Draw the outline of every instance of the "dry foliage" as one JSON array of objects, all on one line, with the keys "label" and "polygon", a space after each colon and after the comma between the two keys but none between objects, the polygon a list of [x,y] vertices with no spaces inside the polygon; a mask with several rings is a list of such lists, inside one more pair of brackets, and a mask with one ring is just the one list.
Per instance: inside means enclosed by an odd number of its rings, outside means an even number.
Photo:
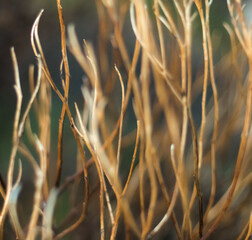
[{"label": "dry foliage", "polygon": [[[15,51],[11,48],[15,77],[15,87],[17,102],[13,131],[13,144],[6,183],[1,177],[0,193],[5,203],[1,206],[0,227],[1,240],[3,239],[6,219],[10,220],[17,239],[62,239],[65,235],[74,236],[86,236],[85,239],[129,239],[133,238],[144,239],[161,238],[167,236],[179,239],[207,239],[214,234],[222,239],[250,239],[252,230],[251,197],[251,188],[252,176],[251,169],[252,137],[250,133],[252,102],[252,29],[245,20],[241,0],[226,0],[232,24],[224,24],[230,39],[232,49],[215,64],[212,54],[217,52],[212,46],[209,15],[212,1],[205,0],[204,4],[199,0],[175,0],[171,1],[155,0],[148,3],[142,0],[122,1],[96,0],[99,25],[99,37],[98,48],[94,49],[91,43],[84,41],[80,45],[73,26],[69,25],[66,32],[60,0],[57,0],[61,37],[62,62],[60,66],[63,92],[56,85],[47,66],[38,34],[38,27],[43,10],[37,17],[31,30],[31,44],[38,63],[36,85],[34,78],[34,67],[30,67],[30,78],[31,98],[21,117],[22,94]],[[23,159],[27,159],[32,167],[34,174],[34,186],[33,205],[28,225],[24,226],[19,220],[19,215],[17,210],[18,196],[21,189],[22,163]],[[69,106],[70,71],[68,63],[67,48],[76,59],[86,75],[81,89],[84,101],[82,111],[76,103],[74,111]],[[63,127],[67,118],[79,151],[76,160],[76,173],[65,179],[61,179],[64,143]],[[63,103],[58,128],[57,170],[55,176],[50,176],[51,132],[51,88]],[[201,57],[202,64],[195,68],[192,53],[194,42],[193,26],[195,19],[200,20],[202,31]],[[65,191],[74,201],[65,219],[61,219],[61,223],[55,225],[55,207],[59,198]],[[135,43],[132,58],[123,36],[124,22],[128,13],[135,38]],[[134,112],[135,131],[124,133],[125,116],[133,105]],[[28,115],[33,107],[38,123],[38,133],[33,132]],[[19,172],[14,183],[14,168],[18,151],[22,157],[19,163]],[[33,151],[21,140],[25,129]],[[201,112],[201,118],[198,125],[194,122],[194,111]],[[123,156],[122,151],[128,151],[133,145],[132,158],[127,154]],[[239,139],[238,151],[233,150],[233,141]],[[128,169],[120,169],[123,160],[130,164]],[[121,93],[121,99],[117,101],[110,100],[116,94]],[[117,113],[118,106],[120,111],[115,122],[111,112]],[[224,169],[230,164],[227,177]],[[107,48],[111,43],[112,57]],[[224,174],[229,184],[223,184]],[[82,203],[78,202],[78,196],[83,196]]]}]

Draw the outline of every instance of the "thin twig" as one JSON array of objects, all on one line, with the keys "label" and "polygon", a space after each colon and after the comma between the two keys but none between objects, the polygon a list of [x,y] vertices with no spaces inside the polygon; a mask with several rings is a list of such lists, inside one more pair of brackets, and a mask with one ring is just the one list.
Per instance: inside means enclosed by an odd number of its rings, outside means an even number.
[{"label": "thin twig", "polygon": [[117,152],[116,167],[116,173],[115,173],[118,177],[120,158],[121,142],[122,136],[122,132],[123,118],[124,114],[123,112],[125,99],[124,86],[122,78],[120,73],[117,67],[115,65],[115,70],[116,70],[119,77],[120,82],[121,86],[122,94],[121,111],[120,116],[120,125],[119,129],[118,144]]},{"label": "thin twig", "polygon": [[128,175],[127,180],[124,187],[122,194],[123,195],[124,195],[127,189],[129,182],[130,181],[133,170],[134,165],[135,161],[138,148],[139,139],[140,131],[140,122],[138,119],[137,123],[137,127],[136,140],[133,156],[132,158],[130,170]]},{"label": "thin twig", "polygon": [[[70,75],[66,47],[65,26],[64,22],[63,17],[61,2],[60,0],[57,0],[57,6],[60,24],[61,34],[61,44],[62,58],[64,65],[65,76],[64,87],[64,101],[68,102],[69,86],[69,79]],[[59,122],[58,143],[58,149],[57,168],[56,175],[55,186],[58,187],[60,183],[62,164],[62,155],[63,135],[63,130],[64,122],[66,111],[65,106],[67,106],[63,103],[62,109]]]},{"label": "thin twig", "polygon": [[13,181],[13,176],[15,161],[15,159],[18,147],[19,141],[18,129],[20,116],[21,112],[22,98],[22,92],[21,88],[20,81],[18,66],[14,49],[12,46],[11,50],[11,54],[13,65],[14,70],[15,82],[14,88],[16,92],[17,97],[17,101],[13,130],[13,137],[12,139],[13,145],[9,162],[9,166],[7,176],[6,196],[5,199],[2,209],[0,217],[0,236],[2,236],[3,227],[5,218],[8,211],[8,208],[10,197]]},{"label": "thin twig", "polygon": [[212,45],[210,33],[210,26],[209,22],[210,14],[209,15],[210,10],[210,6],[208,0],[205,1],[206,15],[206,30],[208,46],[209,61],[210,73],[210,79],[213,91],[214,103],[214,125],[211,142],[211,168],[212,178],[211,193],[207,208],[205,212],[204,218],[208,218],[207,217],[208,212],[213,204],[216,190],[216,175],[215,171],[216,167],[215,159],[216,145],[216,141],[218,130],[219,115],[218,98],[218,94],[215,79],[214,72],[214,68],[212,50]]}]

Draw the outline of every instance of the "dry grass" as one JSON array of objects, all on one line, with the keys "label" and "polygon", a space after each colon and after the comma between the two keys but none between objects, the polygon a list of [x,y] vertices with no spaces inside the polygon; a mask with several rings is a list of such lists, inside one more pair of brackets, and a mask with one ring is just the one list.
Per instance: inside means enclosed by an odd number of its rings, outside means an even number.
[{"label": "dry grass", "polygon": [[[98,49],[94,49],[91,43],[84,41],[81,45],[76,36],[74,26],[69,25],[66,32],[60,0],[57,0],[58,11],[61,33],[62,62],[60,66],[63,93],[58,87],[49,72],[38,35],[38,27],[43,10],[37,17],[31,30],[31,44],[38,63],[36,85],[34,78],[34,67],[30,68],[30,81],[31,97],[26,109],[22,111],[22,94],[16,57],[13,47],[11,51],[14,69],[17,103],[13,131],[13,143],[6,182],[1,176],[0,192],[4,203],[1,207],[0,226],[1,239],[4,238],[6,219],[9,219],[17,239],[61,239],[65,236],[84,236],[88,239],[147,239],[167,237],[181,239],[210,239],[212,235],[224,239],[250,239],[252,230],[251,199],[251,168],[252,138],[250,132],[252,104],[252,31],[245,19],[241,0],[228,0],[227,5],[232,24],[224,24],[231,41],[231,50],[215,64],[213,56],[216,51],[212,45],[210,25],[210,9],[212,1],[205,0],[204,4],[199,0],[177,0],[169,1],[155,0],[148,4],[141,0],[119,2],[106,0],[96,1],[99,25],[99,34]],[[34,188],[32,212],[26,225],[20,222],[17,207],[19,193],[21,189],[22,162],[26,158],[34,171]],[[82,111],[75,102],[75,112],[69,105],[70,74],[67,48],[76,59],[86,76],[81,89],[84,101]],[[58,129],[57,167],[54,175],[50,177],[51,134],[51,89],[55,92],[63,104]],[[76,161],[76,173],[61,180],[63,158],[64,136],[63,128],[67,118],[78,149]],[[202,39],[200,60],[203,64],[195,68],[192,51],[195,41],[193,28],[195,19],[200,20]],[[65,193],[72,199],[72,204],[65,219],[61,219],[59,224],[55,224],[55,208],[60,197]],[[132,29],[136,37],[132,59],[123,35],[124,20],[129,13]],[[124,133],[125,116],[133,105],[135,117],[135,131]],[[34,132],[30,123],[29,115],[32,108],[36,114],[38,125],[38,132]],[[18,151],[22,156],[19,162],[19,172],[15,182],[14,168]],[[200,124],[194,124],[194,111],[201,112]],[[25,129],[31,146],[26,146],[22,138]],[[110,43],[114,54],[112,59],[106,48]],[[122,97],[115,102],[111,100],[118,91]],[[116,112],[120,106],[120,111],[115,122],[111,109]],[[133,147],[132,156],[122,153]],[[124,160],[130,166],[126,169],[121,169]],[[232,145],[239,140],[236,151]],[[114,37],[108,38],[111,30]],[[79,196],[83,196],[81,205]]]}]

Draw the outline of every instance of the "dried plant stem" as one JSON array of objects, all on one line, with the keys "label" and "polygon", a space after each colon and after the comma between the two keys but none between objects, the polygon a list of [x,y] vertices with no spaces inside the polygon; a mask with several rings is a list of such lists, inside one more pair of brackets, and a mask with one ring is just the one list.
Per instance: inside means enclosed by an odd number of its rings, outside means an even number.
[{"label": "dried plant stem", "polygon": [[119,131],[118,142],[117,155],[116,164],[116,168],[115,173],[118,178],[119,176],[118,177],[119,167],[120,155],[121,145],[122,133],[123,117],[124,113],[123,112],[125,100],[124,86],[122,78],[120,73],[117,67],[115,65],[115,68],[119,77],[120,82],[121,86],[122,94],[122,101],[121,106],[120,123]]},{"label": "dried plant stem", "polygon": [[[181,47],[180,49],[181,57],[181,85],[182,91],[184,95],[182,98],[182,127],[180,139],[179,161],[179,175],[181,179],[182,177],[183,183],[180,187],[184,188],[183,192],[182,203],[184,214],[183,225],[183,229],[190,237],[191,235],[191,223],[190,216],[188,210],[188,194],[186,180],[186,176],[184,166],[184,156],[186,140],[187,136],[188,126],[188,116],[187,107],[186,86],[186,51],[185,47]],[[188,32],[186,32],[187,36]]]},{"label": "dried plant stem", "polygon": [[[182,92],[184,95],[182,98],[182,127],[180,139],[179,161],[179,175],[183,182],[180,188],[184,188],[181,193],[183,192],[183,195],[181,195],[182,199],[182,204],[184,213],[183,226],[183,231],[184,231],[191,236],[191,225],[190,216],[188,210],[188,195],[185,172],[184,169],[184,154],[186,141],[188,126],[187,104],[186,91],[186,48],[191,46],[186,46],[183,44],[179,44],[181,57],[181,88]],[[189,38],[188,34],[190,34],[190,32],[186,31],[187,29],[185,31],[185,38]]]},{"label": "dried plant stem", "polygon": [[[29,83],[30,91],[31,95],[33,91],[34,92],[35,89],[34,84],[34,65],[30,65],[29,68]],[[38,122],[39,120],[39,114],[40,116],[38,101],[36,98],[34,101],[33,107],[35,111]]]},{"label": "dried plant stem", "polygon": [[151,188],[150,201],[147,216],[146,222],[142,231],[141,239],[145,239],[150,229],[154,214],[155,207],[157,196],[157,186],[155,173],[153,164],[152,159],[155,149],[152,143],[151,136],[152,132],[151,115],[149,93],[149,79],[148,60],[146,54],[143,54],[142,63],[142,71],[141,75],[142,87],[142,91],[144,111],[144,121],[146,141],[146,147],[145,152],[147,168],[150,180],[150,190]]},{"label": "dried plant stem", "polygon": [[210,79],[212,87],[214,100],[214,125],[211,142],[211,172],[212,176],[211,193],[207,207],[205,212],[204,217],[206,220],[209,211],[213,204],[215,196],[216,188],[216,175],[215,171],[216,167],[215,159],[216,145],[216,141],[218,130],[219,115],[218,98],[218,94],[215,79],[214,72],[214,68],[212,50],[212,43],[210,33],[210,27],[209,23],[210,17],[209,15],[210,9],[209,1],[207,0],[205,1],[206,15],[206,30],[208,46],[209,61],[210,73]]},{"label": "dried plant stem", "polygon": [[[141,223],[142,229],[146,222],[145,208],[144,197],[144,141],[140,141],[140,145],[139,162],[139,186],[140,204],[140,208],[141,213],[140,215],[141,219]],[[140,133],[140,137],[141,139],[141,135]]]},{"label": "dried plant stem", "polygon": [[[55,182],[55,186],[58,187],[59,187],[60,183],[62,167],[62,154],[63,136],[63,130],[65,115],[66,109],[64,108],[66,107],[62,107],[61,116],[60,114],[59,122],[58,139],[58,148],[57,166]],[[63,105],[64,106],[64,103]]]},{"label": "dried plant stem", "polygon": [[13,146],[11,152],[10,160],[9,163],[9,167],[7,177],[6,195],[2,210],[1,209],[0,222],[0,232],[1,230],[0,236],[2,236],[3,226],[7,212],[8,212],[8,207],[13,180],[13,174],[15,162],[15,159],[18,147],[19,142],[18,129],[19,122],[21,110],[22,100],[22,92],[20,84],[19,71],[16,57],[13,46],[11,49],[11,53],[13,64],[14,69],[15,83],[14,88],[16,92],[17,98],[17,102],[15,116],[13,130],[13,136],[12,140],[13,142]]},{"label": "dried plant stem", "polygon": [[[203,40],[202,42],[203,46],[204,58],[204,76],[203,81],[202,106],[202,115],[200,133],[199,140],[197,144],[197,137],[195,129],[194,124],[191,117],[190,121],[193,138],[194,152],[194,153],[195,163],[194,170],[194,176],[195,186],[190,202],[190,210],[192,206],[197,192],[199,208],[199,236],[202,237],[203,229],[203,209],[202,194],[200,189],[199,178],[199,171],[201,167],[203,159],[203,143],[204,135],[206,120],[206,96],[207,92],[208,74],[208,69],[209,61],[208,57],[207,40],[207,33],[203,10],[201,1],[197,0],[198,1],[194,1],[198,10],[202,27],[202,36]],[[198,156],[195,155],[198,154]]]},{"label": "dried plant stem", "polygon": [[[44,169],[40,170],[38,167],[35,172],[36,176],[35,183],[35,189],[33,209],[30,222],[29,224],[27,236],[27,239],[31,240],[35,239],[36,234],[36,230],[37,222],[39,217],[40,211],[40,206],[42,199],[42,189],[45,175],[44,174]],[[41,166],[46,161],[44,149],[40,141],[37,139],[38,148],[40,148],[40,156]]]},{"label": "dried plant stem", "polygon": [[123,190],[122,195],[124,195],[126,191],[130,180],[132,175],[134,165],[135,161],[138,148],[139,139],[140,133],[140,122],[138,119],[137,123],[137,127],[136,140],[133,156],[132,158],[130,170]]},{"label": "dried plant stem", "polygon": [[[20,116],[22,101],[22,93],[19,76],[18,66],[16,56],[14,50],[14,48],[11,48],[11,54],[14,68],[15,80],[15,85],[14,87],[16,91],[17,97],[17,105],[14,123],[13,136],[13,146],[10,159],[10,163],[7,178],[7,182],[6,195],[4,205],[1,213],[0,220],[0,230],[2,231],[3,230],[3,226],[4,220],[6,216],[10,199],[10,195],[13,187],[12,185],[13,179],[13,174],[15,162],[15,159],[19,144],[21,136],[22,136],[23,132],[24,125],[31,107],[34,100],[37,94],[40,85],[41,75],[42,70],[41,69],[41,62],[39,57],[38,60],[38,78],[35,90],[34,91],[24,112],[22,119],[20,121]],[[16,233],[17,237],[21,237],[19,233],[21,231],[17,232]],[[11,212],[11,219],[13,219],[13,216]],[[40,195],[40,189],[38,189]],[[36,218],[34,218],[34,221],[36,221]],[[20,223],[16,223],[18,226],[19,224]],[[15,226],[15,222],[14,221],[14,226]],[[1,231],[0,235],[2,235]],[[33,218],[30,219],[33,220]]]},{"label": "dried plant stem", "polygon": [[207,40],[206,25],[204,17],[204,15],[201,3],[200,4],[196,4],[200,17],[202,28],[202,36],[203,40],[202,41],[204,56],[204,75],[203,84],[202,103],[202,115],[200,132],[199,141],[199,167],[200,169],[202,164],[203,158],[203,143],[204,135],[206,120],[206,97],[207,93],[208,75],[208,68],[209,62],[207,46]]},{"label": "dried plant stem", "polygon": [[[60,24],[61,32],[61,43],[62,57],[64,65],[65,75],[65,79],[63,87],[64,91],[64,101],[68,101],[69,87],[69,75],[70,77],[69,68],[67,54],[66,48],[65,25],[63,20],[63,16],[61,2],[60,0],[57,0],[57,6]],[[62,154],[63,134],[63,130],[65,115],[66,113],[65,104],[63,103],[61,114],[59,122],[58,143],[58,150],[57,167],[55,185],[56,186],[58,187],[60,183],[60,179],[62,166]]]},{"label": "dried plant stem", "polygon": [[[173,209],[171,199],[170,201],[170,197],[166,189],[164,179],[160,168],[160,164],[159,164],[157,155],[156,151],[153,151],[153,160],[156,173],[162,193],[168,206],[168,210],[166,210],[170,213],[165,216],[171,215],[173,224],[177,235],[178,239],[181,239],[182,238],[180,230],[178,226],[178,224],[176,216],[172,209]],[[176,198],[178,197],[174,197],[177,195],[178,191],[177,191],[178,186],[176,184],[176,192],[174,189],[173,198],[177,199]],[[172,203],[175,204],[175,203],[176,202]],[[175,201],[174,199],[173,201]],[[166,217],[165,218],[166,220]]]},{"label": "dried plant stem", "polygon": [[202,195],[200,187],[199,178],[199,171],[198,144],[196,131],[192,116],[191,111],[188,107],[188,115],[191,129],[192,133],[193,148],[194,154],[194,184],[197,191],[198,202],[199,226],[199,236],[201,237],[203,233],[203,206]]},{"label": "dried plant stem", "polygon": [[164,39],[163,32],[160,19],[159,18],[160,14],[159,7],[159,3],[158,5],[159,0],[155,0],[154,3],[154,10],[156,18],[156,20],[158,31],[159,40],[161,53],[162,63],[163,67],[162,67],[164,72],[165,70],[166,72],[166,59],[165,44]]},{"label": "dried plant stem", "polygon": [[245,240],[249,240],[250,236],[251,238],[252,228],[252,213],[251,211],[250,216],[248,230]]},{"label": "dried plant stem", "polygon": [[[206,33],[206,24],[205,22],[202,8],[197,10],[199,10],[199,11],[202,27],[203,44],[204,58],[204,76],[203,85],[202,104],[202,113],[201,126],[199,140],[199,163],[198,161],[199,167],[198,165],[199,169],[200,170],[203,160],[203,151],[204,145],[203,143],[206,120],[206,96],[207,92],[208,76],[208,64],[209,62],[208,57]],[[201,230],[200,236],[202,236],[202,232]],[[203,226],[203,222],[201,223]],[[202,220],[203,221],[203,217]]]},{"label": "dried plant stem", "polygon": [[160,231],[160,230],[169,219],[173,211],[173,209],[175,206],[179,190],[178,185],[176,182],[172,196],[170,204],[165,215],[164,216],[155,228],[148,234],[147,239],[150,239]]},{"label": "dried plant stem", "polygon": [[184,23],[185,27],[185,41],[186,45],[187,71],[187,103],[190,108],[191,106],[191,97],[192,91],[191,93],[192,79],[192,53],[191,55],[192,47],[192,24],[193,18],[191,15],[192,2],[189,1],[186,7],[185,13],[186,23]]},{"label": "dried plant stem", "polygon": [[62,238],[64,236],[68,234],[79,226],[83,221],[85,217],[86,213],[86,209],[87,207],[85,202],[84,201],[82,208],[81,214],[77,221],[69,227],[64,230],[53,238],[54,240],[58,240]]},{"label": "dried plant stem", "polygon": [[116,235],[118,227],[120,215],[121,215],[121,202],[119,199],[117,202],[117,207],[116,212],[115,219],[112,229],[111,233],[110,240],[112,240],[116,239]]},{"label": "dried plant stem", "polygon": [[179,175],[182,180],[183,180],[183,184],[181,184],[181,187],[185,189],[183,191],[184,193],[182,199],[182,203],[184,214],[183,225],[183,229],[186,233],[187,234],[191,235],[191,223],[189,214],[188,209],[188,194],[185,176],[184,165],[183,161],[184,159],[184,154],[186,141],[188,125],[188,117],[186,101],[186,96],[183,96],[183,100],[182,115],[183,115],[182,119],[182,129],[180,139],[179,159]]},{"label": "dried plant stem", "polygon": [[237,238],[237,240],[241,240],[245,238],[244,237],[247,231],[249,226],[249,221],[244,227],[241,232],[240,234]]},{"label": "dried plant stem", "polygon": [[41,10],[34,22],[31,32],[31,43],[33,50],[34,53],[36,57],[39,57],[40,54],[43,65],[42,63],[42,70],[53,89],[58,96],[62,102],[64,102],[64,98],[58,89],[51,76],[45,60],[42,48],[40,42],[38,34],[38,26],[43,10]]}]

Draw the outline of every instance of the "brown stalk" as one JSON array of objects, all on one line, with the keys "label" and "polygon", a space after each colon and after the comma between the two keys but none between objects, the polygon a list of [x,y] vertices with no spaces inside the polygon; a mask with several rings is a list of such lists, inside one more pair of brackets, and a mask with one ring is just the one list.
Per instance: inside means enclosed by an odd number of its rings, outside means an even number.
[{"label": "brown stalk", "polygon": [[[145,206],[144,199],[144,171],[145,173],[144,165],[144,140],[142,139],[143,141],[140,141],[139,159],[139,186],[140,204],[141,213],[140,215],[141,219],[141,223],[142,229],[145,226],[146,222]],[[140,139],[141,137],[141,132],[140,134]],[[141,128],[140,129],[141,131]]]},{"label": "brown stalk", "polygon": [[134,165],[135,161],[138,148],[139,139],[140,133],[140,122],[138,119],[137,124],[137,128],[136,139],[134,151],[132,159],[131,164],[130,170],[128,176],[123,190],[122,195],[124,195],[126,191],[130,180],[132,175]]},{"label": "brown stalk", "polygon": [[[170,204],[167,210],[167,211],[164,216],[155,228],[148,234],[147,239],[150,239],[156,235],[164,225],[169,219],[172,213],[176,203],[179,190],[178,188],[178,184],[176,183],[174,190],[172,195]],[[177,239],[181,239],[181,236],[180,238]]]},{"label": "brown stalk", "polygon": [[211,192],[208,204],[204,215],[204,219],[206,219],[209,211],[213,204],[215,196],[216,190],[216,175],[215,171],[216,167],[216,159],[215,155],[216,151],[216,141],[218,130],[219,115],[218,98],[218,94],[215,80],[214,71],[213,57],[212,50],[212,43],[210,33],[210,27],[209,23],[210,17],[209,15],[210,11],[210,6],[208,0],[205,1],[206,17],[206,30],[208,46],[209,61],[210,73],[210,79],[212,87],[214,100],[214,125],[211,142],[211,169],[212,179],[211,188]]},{"label": "brown stalk", "polygon": [[[120,198],[122,198],[116,194],[117,198],[117,206],[115,219],[113,223],[112,223],[113,225],[110,238],[111,240],[114,239],[115,239],[118,227],[120,215],[121,215],[121,202]],[[137,123],[137,132],[135,148],[132,160],[130,171],[128,175],[128,177],[125,185],[123,191],[122,190],[121,196],[124,196],[128,186],[132,173],[134,164],[137,151],[137,149],[139,138],[139,120]],[[123,111],[122,109],[121,113],[122,115],[122,111]]]},{"label": "brown stalk", "polygon": [[[68,102],[69,86],[69,77],[70,75],[68,61],[66,47],[66,39],[65,34],[66,36],[65,26],[64,22],[63,17],[61,2],[60,0],[57,0],[57,6],[60,24],[61,34],[61,43],[62,57],[64,65],[65,76],[64,87],[64,101]],[[62,109],[59,122],[58,143],[58,149],[57,168],[56,173],[55,186],[58,187],[60,183],[62,164],[62,155],[63,135],[63,130],[65,115],[66,113],[65,104],[63,103]]]},{"label": "brown stalk", "polygon": [[248,230],[249,225],[249,221],[244,227],[241,232],[239,236],[238,235],[237,240],[243,240],[245,235]]},{"label": "brown stalk", "polygon": [[[140,134],[140,123],[138,119],[137,124],[137,133],[135,147],[133,157],[131,162],[131,166],[126,183],[123,190],[121,194],[122,198],[125,195],[129,182],[130,181],[133,170],[133,168],[135,160],[138,147],[139,138]],[[119,220],[121,209],[121,202],[120,198],[121,198],[119,195],[119,199],[117,196],[117,204],[116,215],[114,223],[112,230],[110,240],[115,239],[117,230],[118,228]],[[126,221],[126,226],[128,226],[127,222]]]},{"label": "brown stalk", "polygon": [[42,14],[44,10],[41,10],[34,22],[31,32],[31,43],[33,50],[34,53],[36,57],[39,57],[39,55],[41,56],[42,64],[42,70],[53,89],[58,96],[62,102],[64,102],[64,98],[58,89],[51,76],[45,60],[43,52],[39,38],[38,33],[38,25]]},{"label": "brown stalk", "polygon": [[20,158],[19,160],[19,170],[16,182],[15,183],[13,186],[11,195],[9,203],[9,214],[11,219],[11,223],[13,227],[16,234],[16,238],[21,240],[25,239],[25,236],[20,223],[17,211],[17,202],[21,187],[20,181],[22,176],[22,164]]},{"label": "brown stalk", "polygon": [[184,162],[184,156],[186,140],[188,129],[188,118],[190,121],[189,111],[188,113],[188,108],[189,92],[186,91],[186,86],[191,80],[191,72],[190,65],[187,66],[188,63],[191,62],[191,56],[187,54],[190,53],[191,43],[191,17],[190,15],[192,2],[188,1],[185,6],[185,13],[182,14],[178,4],[175,4],[180,15],[184,28],[184,44],[179,43],[181,58],[181,84],[182,94],[185,94],[182,98],[182,130],[180,140],[179,163],[179,175],[183,181],[181,185],[184,189],[184,197],[182,197],[183,208],[184,212],[183,226],[182,227],[185,232],[191,237],[191,226],[190,213],[188,207],[188,185],[186,184]]},{"label": "brown stalk", "polygon": [[[246,239],[244,240],[249,240],[250,236],[251,238],[252,228],[252,213],[251,211],[249,220],[248,222],[243,229],[241,233],[238,237],[237,240]],[[246,236],[244,239],[244,235],[246,234]],[[246,233],[247,231],[247,235]]]},{"label": "brown stalk", "polygon": [[[45,150],[43,144],[37,138],[35,143],[39,152],[40,164],[40,168],[36,167],[35,170],[36,179],[35,184],[35,189],[34,202],[32,214],[30,220],[27,236],[27,239],[33,239],[36,233],[35,233],[34,229],[37,224],[40,209],[39,208],[41,202],[43,197],[42,196],[42,189],[43,185],[44,185],[46,189],[47,184],[46,179],[46,170],[47,172],[46,163],[46,157]],[[39,89],[41,80],[42,68],[42,63],[39,57],[38,59],[38,72],[37,83],[35,88],[30,99],[25,112],[24,112],[19,128],[19,134],[21,138],[21,136],[23,132],[24,125],[30,111],[32,105],[35,99]]]},{"label": "brown stalk", "polygon": [[[30,92],[31,94],[34,90],[35,89],[34,84],[34,65],[30,65],[32,66],[29,66],[29,82]],[[37,97],[34,101],[33,107],[35,111],[37,119],[38,121],[39,119],[39,108],[37,99]]]},{"label": "brown stalk", "polygon": [[155,0],[154,3],[154,10],[156,18],[156,20],[158,31],[159,40],[161,55],[161,59],[163,60],[161,60],[163,67],[164,71],[166,71],[166,52],[165,48],[164,37],[162,28],[160,18],[159,20],[160,13],[159,9],[158,0]]},{"label": "brown stalk", "polygon": [[188,105],[191,109],[191,98],[192,90],[191,92],[192,84],[192,53],[191,55],[192,47],[192,33],[191,35],[192,30],[192,26],[193,16],[191,16],[191,12],[192,2],[189,2],[187,6],[186,5],[185,16],[186,20],[185,27],[185,42],[187,47],[186,48],[187,67],[187,99]]},{"label": "brown stalk", "polygon": [[119,77],[120,82],[121,86],[122,96],[120,119],[119,133],[118,140],[117,156],[116,159],[116,170],[115,174],[118,178],[119,177],[118,173],[119,173],[120,154],[121,146],[122,132],[123,118],[124,114],[123,112],[125,101],[125,97],[124,86],[122,78],[120,73],[117,67],[115,65],[115,69]]},{"label": "brown stalk", "polygon": [[249,221],[248,231],[246,236],[246,240],[247,240],[251,237],[252,229],[252,212],[250,212],[250,216]]},{"label": "brown stalk", "polygon": [[[45,172],[47,172],[49,168],[50,160],[49,162],[50,144],[50,114],[51,100],[50,87],[48,82],[44,79],[44,75],[42,73],[39,95],[39,101],[35,97],[33,104],[33,105],[39,126],[39,138],[45,150],[46,156]],[[39,156],[40,152],[40,151],[37,147],[36,142],[32,136],[33,134],[31,130],[30,122],[29,118],[27,118],[26,125],[26,129],[29,133],[27,134],[30,141],[32,145],[36,150]],[[33,65],[29,67],[29,82],[30,90],[31,94],[36,90],[34,86],[34,67]],[[44,198],[47,199],[49,193],[48,192],[48,187],[47,178],[44,179],[43,190]]]},{"label": "brown stalk", "polygon": [[[179,229],[177,219],[175,214],[170,206],[171,206],[172,202],[171,203],[170,197],[166,189],[164,180],[161,169],[160,170],[160,165],[158,161],[158,157],[156,152],[154,148],[153,151],[152,155],[153,163],[161,190],[166,202],[169,207],[169,215],[171,214],[172,220],[174,226],[178,239],[180,239],[182,238],[181,233]],[[174,191],[174,198],[176,199],[175,195],[177,195],[178,191],[176,191],[178,190]],[[175,202],[173,203],[174,205],[175,203]],[[167,213],[166,217],[168,215]],[[170,214],[170,210],[171,212]],[[177,186],[176,187],[177,189]]]},{"label": "brown stalk", "polygon": [[152,160],[154,148],[151,138],[152,131],[150,103],[149,94],[149,77],[148,64],[149,66],[148,60],[146,54],[143,54],[142,63],[141,82],[142,80],[142,89],[144,116],[144,130],[146,138],[146,147],[145,151],[146,163],[149,176],[150,180],[150,186],[151,190],[149,207],[148,209],[146,223],[142,231],[142,233],[141,238],[144,239],[147,235],[151,226],[153,220],[156,201],[157,199],[157,186],[155,173],[153,164]]},{"label": "brown stalk", "polygon": [[112,240],[116,239],[116,235],[118,228],[119,220],[121,213],[121,201],[119,201],[121,200],[117,201],[117,205],[115,219],[112,229],[110,237],[110,240]]},{"label": "brown stalk", "polygon": [[[199,211],[199,236],[202,237],[203,225],[203,211],[202,194],[200,189],[199,178],[199,171],[201,167],[203,159],[203,143],[204,135],[206,120],[206,98],[207,90],[208,70],[208,66],[209,62],[208,58],[207,39],[207,33],[203,10],[201,1],[195,0],[194,2],[198,10],[202,27],[203,46],[204,58],[204,77],[203,82],[202,105],[202,115],[200,133],[199,140],[197,144],[197,136],[191,114],[191,110],[189,108],[190,119],[190,123],[192,132],[194,151],[194,165],[195,163],[194,170],[194,181],[195,183],[193,193],[190,202],[189,209],[191,209],[197,192],[198,199]],[[198,156],[195,155],[198,154]]]},{"label": "brown stalk", "polygon": [[194,181],[195,187],[197,191],[198,201],[199,227],[199,236],[202,237],[203,231],[203,207],[202,194],[200,189],[199,176],[199,158],[197,134],[196,131],[192,116],[191,111],[188,107],[188,116],[192,133],[193,148],[194,156]]},{"label": "brown stalk", "polygon": [[203,84],[202,103],[202,115],[200,132],[199,141],[199,167],[200,169],[202,164],[203,158],[203,145],[204,133],[206,121],[206,96],[207,92],[208,76],[208,69],[209,61],[207,45],[207,38],[206,25],[204,17],[203,8],[202,10],[201,2],[197,4],[195,0],[196,6],[197,6],[201,22],[202,28],[202,38],[203,38],[202,42],[204,54],[204,75]]},{"label": "brown stalk", "polygon": [[7,180],[6,193],[5,200],[3,206],[1,210],[0,219],[0,236],[3,237],[3,227],[6,215],[8,211],[8,207],[13,180],[13,174],[15,162],[15,159],[19,142],[18,131],[18,127],[20,116],[22,101],[22,92],[20,84],[19,71],[16,57],[13,46],[11,49],[11,55],[13,63],[14,70],[15,82],[14,88],[16,92],[17,98],[17,103],[14,122],[13,131],[13,137],[12,142],[13,140],[13,145],[10,158],[8,171],[7,176]]},{"label": "brown stalk", "polygon": [[251,238],[252,228],[252,214],[251,212],[250,216],[248,230],[245,240],[249,240],[250,236]]},{"label": "brown stalk", "polygon": [[40,168],[36,168],[35,175],[36,176],[35,181],[35,189],[34,198],[33,209],[29,224],[27,236],[27,239],[35,239],[36,235],[36,228],[38,220],[40,213],[40,208],[41,202],[43,198],[42,196],[42,192],[45,174],[45,171],[44,164],[46,160],[45,150],[41,142],[40,142],[38,138],[36,142],[38,149],[40,149],[40,156],[39,154],[40,162]]}]

